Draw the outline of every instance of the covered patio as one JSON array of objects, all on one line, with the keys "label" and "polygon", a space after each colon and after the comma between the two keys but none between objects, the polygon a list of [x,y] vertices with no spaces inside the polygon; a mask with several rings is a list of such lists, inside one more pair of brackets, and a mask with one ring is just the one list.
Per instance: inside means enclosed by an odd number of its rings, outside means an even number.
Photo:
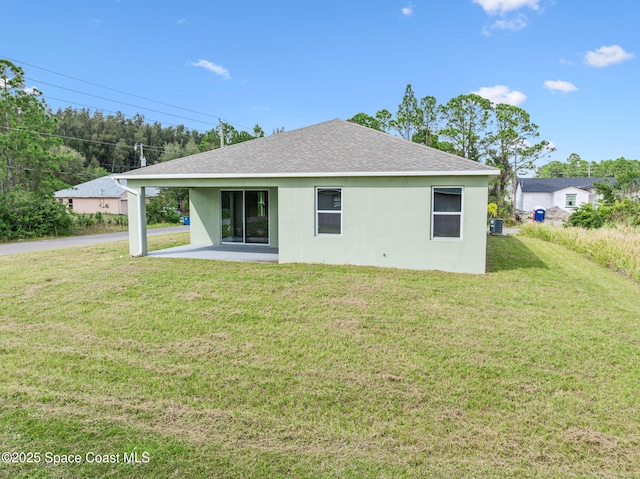
[{"label": "covered patio", "polygon": [[278,248],[259,245],[232,245],[228,244],[216,245],[208,245],[190,244],[154,251],[148,252],[148,256],[163,258],[181,258],[213,260],[243,262],[252,262],[275,263],[279,262]]}]

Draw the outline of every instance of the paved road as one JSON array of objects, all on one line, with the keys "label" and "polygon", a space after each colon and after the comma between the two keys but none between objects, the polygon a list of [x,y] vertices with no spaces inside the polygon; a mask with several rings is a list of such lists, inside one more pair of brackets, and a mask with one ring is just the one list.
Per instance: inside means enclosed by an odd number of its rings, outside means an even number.
[{"label": "paved road", "polygon": [[[99,243],[128,240],[128,232],[121,232],[119,233],[111,233],[96,235],[68,237],[54,239],[50,240],[30,241],[26,241],[14,243],[0,244],[0,256],[14,254],[45,250],[82,246]],[[148,229],[147,236],[154,236],[189,231],[189,226],[175,226],[171,227]]]}]

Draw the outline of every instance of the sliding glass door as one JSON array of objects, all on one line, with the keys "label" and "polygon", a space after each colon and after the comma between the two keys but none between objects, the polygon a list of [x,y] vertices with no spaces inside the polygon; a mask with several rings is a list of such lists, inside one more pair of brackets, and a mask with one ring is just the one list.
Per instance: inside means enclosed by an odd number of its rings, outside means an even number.
[{"label": "sliding glass door", "polygon": [[234,190],[234,191],[221,191],[221,215],[222,243],[229,243],[269,244],[268,200],[268,190]]}]

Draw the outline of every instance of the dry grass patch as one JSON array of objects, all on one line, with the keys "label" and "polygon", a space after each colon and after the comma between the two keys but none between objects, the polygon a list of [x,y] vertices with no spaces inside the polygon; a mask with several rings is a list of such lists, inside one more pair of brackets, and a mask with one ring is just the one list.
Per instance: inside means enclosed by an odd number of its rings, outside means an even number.
[{"label": "dry grass patch", "polygon": [[558,227],[536,224],[527,224],[521,230],[522,235],[542,239],[566,246],[580,253],[585,255],[599,264],[626,275],[640,282],[640,229],[623,226],[595,229],[588,229],[577,227]]}]

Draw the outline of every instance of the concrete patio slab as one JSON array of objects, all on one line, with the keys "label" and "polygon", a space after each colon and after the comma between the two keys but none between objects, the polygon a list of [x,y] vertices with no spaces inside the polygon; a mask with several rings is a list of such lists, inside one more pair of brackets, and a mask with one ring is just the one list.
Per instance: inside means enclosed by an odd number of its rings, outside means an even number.
[{"label": "concrete patio slab", "polygon": [[256,262],[279,263],[278,248],[258,245],[204,245],[190,244],[149,252],[148,256],[152,257],[200,259],[243,262]]}]

